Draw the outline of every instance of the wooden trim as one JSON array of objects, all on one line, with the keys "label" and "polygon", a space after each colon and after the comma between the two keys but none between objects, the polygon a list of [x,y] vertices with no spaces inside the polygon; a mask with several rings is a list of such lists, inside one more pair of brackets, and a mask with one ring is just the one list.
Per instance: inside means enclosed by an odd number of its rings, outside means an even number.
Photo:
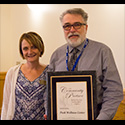
[{"label": "wooden trim", "polygon": [[3,93],[4,83],[6,75],[6,72],[0,72],[0,115],[1,113],[2,103],[3,97]]},{"label": "wooden trim", "polygon": [[125,104],[125,89],[123,89],[123,93],[124,97],[123,101],[121,103]]},{"label": "wooden trim", "polygon": [[115,118],[114,116],[113,120],[125,120],[125,89],[123,89],[124,98],[120,104],[116,113]]},{"label": "wooden trim", "polygon": [[0,78],[1,82],[3,80],[5,80],[6,72],[0,72]]}]

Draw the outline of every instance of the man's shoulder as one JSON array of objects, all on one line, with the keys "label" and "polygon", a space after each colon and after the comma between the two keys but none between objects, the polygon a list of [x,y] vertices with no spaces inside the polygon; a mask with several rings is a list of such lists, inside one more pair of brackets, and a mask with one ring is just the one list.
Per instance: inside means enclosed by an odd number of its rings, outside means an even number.
[{"label": "man's shoulder", "polygon": [[96,40],[90,40],[89,38],[89,41],[90,45],[99,49],[110,49],[107,45],[102,42],[94,41]]},{"label": "man's shoulder", "polygon": [[53,53],[54,54],[56,54],[59,53],[57,54],[66,53],[67,44],[65,44],[61,46],[56,49]]}]

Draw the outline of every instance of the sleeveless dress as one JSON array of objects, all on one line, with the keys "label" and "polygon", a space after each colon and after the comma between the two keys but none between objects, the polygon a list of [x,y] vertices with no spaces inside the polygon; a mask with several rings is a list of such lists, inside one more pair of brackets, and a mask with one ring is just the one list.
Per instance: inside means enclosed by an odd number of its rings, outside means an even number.
[{"label": "sleeveless dress", "polygon": [[24,75],[21,70],[19,70],[15,91],[15,111],[13,120],[44,120],[44,119],[43,115],[45,114],[46,104],[46,81],[45,83],[46,77],[46,73],[48,69],[48,66],[47,66],[43,73],[36,79],[32,82],[29,81]]}]

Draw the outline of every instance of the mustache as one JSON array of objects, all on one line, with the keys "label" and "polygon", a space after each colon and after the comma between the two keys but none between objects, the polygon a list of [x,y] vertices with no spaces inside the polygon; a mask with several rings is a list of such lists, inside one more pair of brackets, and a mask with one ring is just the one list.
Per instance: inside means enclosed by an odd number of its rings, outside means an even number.
[{"label": "mustache", "polygon": [[79,33],[70,33],[68,34],[68,38],[69,38],[73,36],[80,36]]}]

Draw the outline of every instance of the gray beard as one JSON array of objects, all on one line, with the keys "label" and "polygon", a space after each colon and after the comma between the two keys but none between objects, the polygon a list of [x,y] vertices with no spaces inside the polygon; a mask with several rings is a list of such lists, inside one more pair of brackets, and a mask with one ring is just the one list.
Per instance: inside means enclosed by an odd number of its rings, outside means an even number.
[{"label": "gray beard", "polygon": [[85,41],[80,39],[80,37],[77,41],[73,42],[69,39],[67,39],[68,44],[73,47],[77,47],[81,45],[81,44]]}]

